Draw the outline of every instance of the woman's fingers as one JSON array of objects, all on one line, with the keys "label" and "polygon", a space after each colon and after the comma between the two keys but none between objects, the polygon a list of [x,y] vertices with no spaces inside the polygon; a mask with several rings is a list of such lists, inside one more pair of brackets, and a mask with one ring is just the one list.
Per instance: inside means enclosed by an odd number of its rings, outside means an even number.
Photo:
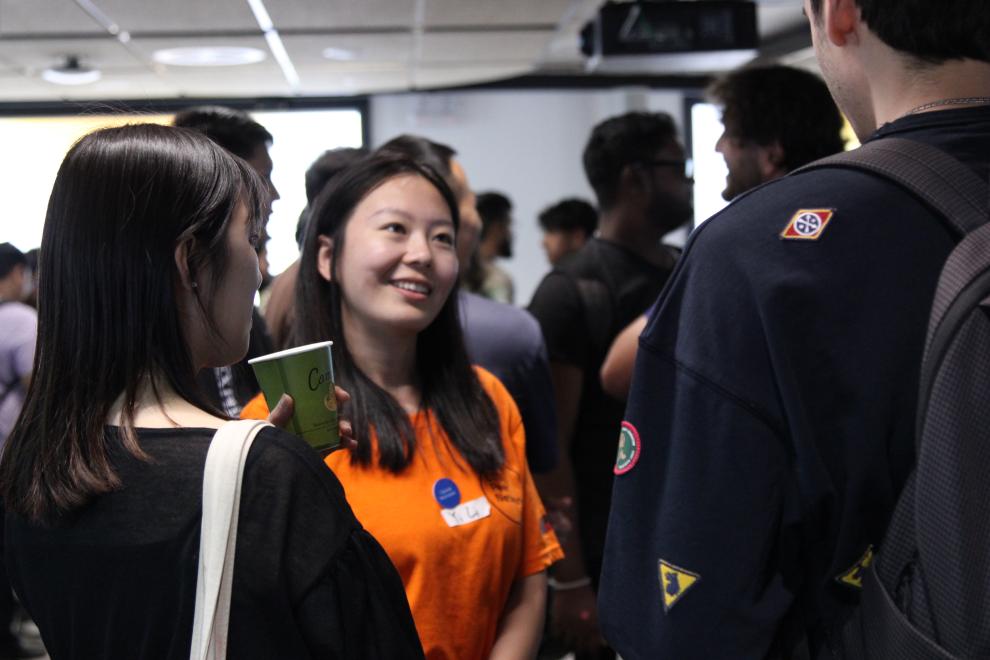
[{"label": "woman's fingers", "polygon": [[270,411],[268,418],[268,422],[280,428],[285,428],[292,416],[294,409],[294,403],[291,397],[287,394],[283,394],[274,409]]}]

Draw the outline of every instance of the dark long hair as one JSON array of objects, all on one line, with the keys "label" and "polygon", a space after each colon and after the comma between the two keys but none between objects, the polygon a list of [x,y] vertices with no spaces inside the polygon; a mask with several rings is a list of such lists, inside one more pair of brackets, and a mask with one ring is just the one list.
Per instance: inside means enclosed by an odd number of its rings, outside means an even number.
[{"label": "dark long hair", "polygon": [[[413,175],[425,178],[440,192],[450,211],[455,227],[459,227],[458,205],[448,185],[430,166],[391,154],[375,154],[338,175],[316,199],[304,244],[297,287],[296,310],[300,310],[295,329],[295,343],[302,344],[334,339],[338,381],[352,396],[348,410],[358,442],[351,459],[359,465],[369,465],[373,459],[369,433],[373,427],[379,443],[379,466],[398,474],[409,464],[416,450],[415,436],[407,414],[390,394],[370,380],[354,362],[343,329],[341,308],[342,298],[337,267],[345,246],[345,227],[358,203],[376,188],[396,176]],[[500,472],[504,459],[498,417],[493,404],[481,386],[467,356],[460,324],[456,284],[437,316],[416,338],[416,367],[421,389],[421,409],[435,416],[458,452],[478,474],[488,478]],[[333,242],[332,266],[334,273],[329,283],[317,271],[318,236],[329,236]]]},{"label": "dark long hair", "polygon": [[[176,289],[179,276],[175,260],[176,246],[189,239],[188,269],[193,277],[202,272],[216,285],[225,273],[227,225],[238,202],[246,203],[252,223],[262,222],[263,185],[248,165],[199,134],[185,129],[145,124],[99,130],[84,137],[71,148],[60,167],[49,202],[41,247],[38,337],[33,376],[19,420],[8,439],[0,466],[0,490],[7,508],[35,521],[44,521],[79,507],[95,496],[120,486],[105,445],[105,421],[114,402],[123,393],[123,444],[134,456],[145,457],[133,432],[134,407],[142,384],[148,382],[159,397],[159,384],[170,386],[181,398],[206,409],[210,408],[198,391],[191,354],[177,314]],[[201,293],[197,303],[207,319],[211,301]]]}]

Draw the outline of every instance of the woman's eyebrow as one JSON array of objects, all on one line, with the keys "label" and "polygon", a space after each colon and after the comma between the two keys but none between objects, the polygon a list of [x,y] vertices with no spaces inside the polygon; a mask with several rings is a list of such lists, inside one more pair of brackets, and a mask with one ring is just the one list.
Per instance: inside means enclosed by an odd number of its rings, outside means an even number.
[{"label": "woman's eyebrow", "polygon": [[368,218],[373,218],[379,215],[388,214],[398,215],[410,220],[414,217],[410,213],[402,209],[391,207],[384,207],[373,212]]}]

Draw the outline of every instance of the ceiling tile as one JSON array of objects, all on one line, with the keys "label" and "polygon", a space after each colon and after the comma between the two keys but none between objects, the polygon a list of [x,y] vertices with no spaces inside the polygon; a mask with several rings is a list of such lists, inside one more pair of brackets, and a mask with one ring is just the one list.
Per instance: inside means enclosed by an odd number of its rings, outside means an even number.
[{"label": "ceiling tile", "polygon": [[299,69],[299,73],[302,81],[301,91],[304,95],[315,96],[325,96],[348,95],[403,91],[409,88],[411,81],[409,70],[405,67],[389,71],[366,71],[358,73],[341,72],[329,70],[325,67],[306,66]]},{"label": "ceiling tile", "polygon": [[425,26],[492,26],[515,25],[557,25],[564,16],[572,2],[568,0],[507,0],[466,2],[462,0],[425,0]]},{"label": "ceiling tile", "polygon": [[116,39],[109,36],[98,39],[24,40],[7,41],[0,38],[0,59],[12,66],[33,70],[38,70],[60,64],[68,56],[77,56],[82,64],[102,69],[109,68],[132,67],[140,65],[142,61]]},{"label": "ceiling tile", "polygon": [[427,33],[423,35],[421,58],[421,62],[533,62],[541,56],[554,37],[554,31],[513,31],[503,30],[499,31],[451,33]]},{"label": "ceiling tile", "polygon": [[414,18],[415,0],[267,0],[266,6],[276,28],[280,30],[296,29],[301,30],[322,29],[341,30],[358,28],[363,29],[371,29],[384,27],[411,28]]},{"label": "ceiling tile", "polygon": [[[406,64],[410,58],[412,39],[411,34],[380,34],[352,35],[301,36],[284,35],[282,39],[288,53],[296,66],[325,64],[362,66],[362,64],[393,63]],[[344,51],[353,55],[354,60],[332,61],[324,58],[322,54],[324,50],[330,47]]]},{"label": "ceiling tile", "polygon": [[216,96],[289,96],[292,92],[280,70],[277,66],[262,67],[258,65],[249,65],[242,67],[229,67],[222,71],[214,69],[194,69],[178,70],[172,67],[161,77],[164,82],[174,88],[175,95],[211,97]]},{"label": "ceiling tile", "polygon": [[460,66],[423,66],[416,69],[413,78],[413,83],[416,88],[420,89],[464,85],[487,82],[511,78],[532,72],[534,67],[523,64],[517,65],[486,65],[464,67]]},{"label": "ceiling tile", "polygon": [[13,35],[50,34],[104,34],[107,32],[75,3],[64,0],[0,0],[0,36]]},{"label": "ceiling tile", "polygon": [[180,2],[155,0],[92,0],[99,9],[124,30],[137,33],[146,32],[219,32],[235,30],[259,30],[258,25],[246,0],[185,0]]}]

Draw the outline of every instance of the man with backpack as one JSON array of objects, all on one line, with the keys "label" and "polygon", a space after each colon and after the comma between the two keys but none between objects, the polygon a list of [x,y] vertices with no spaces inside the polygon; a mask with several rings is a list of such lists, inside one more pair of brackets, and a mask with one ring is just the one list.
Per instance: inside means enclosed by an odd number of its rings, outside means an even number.
[{"label": "man with backpack", "polygon": [[556,471],[538,480],[538,485],[551,507],[564,498],[570,498],[574,507],[573,530],[562,539],[567,557],[552,568],[551,624],[568,649],[577,651],[577,659],[609,657],[612,652],[603,648],[595,611],[595,591],[600,570],[611,487],[614,430],[622,418],[624,402],[604,394],[597,376],[606,352],[616,334],[655,300],[675,264],[676,251],[660,243],[662,236],[691,219],[691,181],[686,175],[685,154],[671,117],[662,113],[632,112],[603,121],[594,127],[583,154],[584,169],[599,205],[599,232],[579,250],[561,260],[539,285],[528,308],[541,326],[548,350],[558,418],[558,436],[561,460]]},{"label": "man with backpack", "polygon": [[[990,14],[981,0],[804,0],[817,56],[829,87],[881,174],[846,161],[801,170],[742,196],[696,231],[641,337],[632,388],[621,432],[599,603],[605,637],[624,658],[779,658],[842,657],[844,625],[858,610],[866,579],[866,601],[878,592],[871,566],[876,555],[882,579],[899,544],[882,544],[895,506],[915,463],[916,414],[928,381],[921,378],[930,313],[939,312],[940,275],[961,238],[977,222],[958,232],[955,212],[921,200],[926,187],[945,189],[968,179],[986,182],[990,173]],[[955,573],[928,565],[923,552],[920,561],[886,577],[888,592],[913,623],[947,652],[893,654],[886,657],[939,657],[986,652],[938,614],[936,624],[918,603],[940,592],[930,577]],[[970,506],[977,480],[959,480],[953,506],[929,494],[919,463],[917,504],[922,513]],[[930,164],[928,149],[962,167],[957,175],[935,166],[909,184],[895,182],[897,170]],[[985,619],[984,603],[960,598],[954,609]],[[931,538],[960,536],[949,526],[924,528]],[[987,208],[986,188],[959,204]],[[978,350],[967,356],[976,373],[990,357]],[[963,382],[950,396],[973,395]],[[986,555],[986,545],[975,544],[971,557]],[[882,626],[856,620],[860,632]],[[982,520],[969,531],[984,539]],[[985,593],[986,575],[974,588]]]}]

